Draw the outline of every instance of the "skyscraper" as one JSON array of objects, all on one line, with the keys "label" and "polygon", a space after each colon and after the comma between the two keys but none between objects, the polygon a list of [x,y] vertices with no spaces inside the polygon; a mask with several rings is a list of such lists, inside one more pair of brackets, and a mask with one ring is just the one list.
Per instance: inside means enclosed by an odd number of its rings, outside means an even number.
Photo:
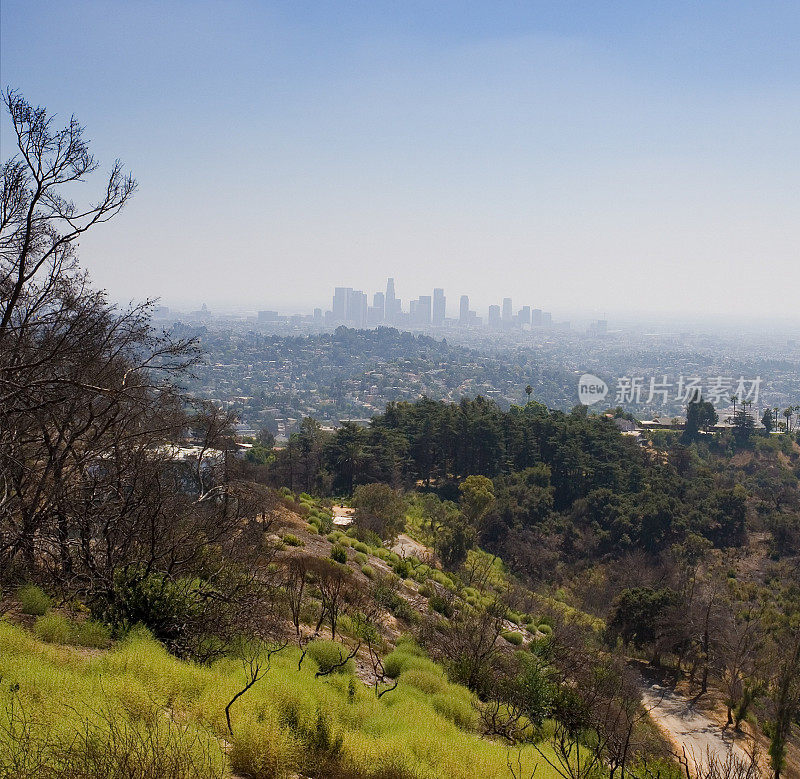
[{"label": "skyscraper", "polygon": [[430,325],[432,318],[432,300],[431,296],[420,296],[418,300],[416,323],[422,325]]},{"label": "skyscraper", "polygon": [[397,307],[395,293],[394,282],[394,278],[389,278],[387,282],[384,310],[385,312],[385,320],[390,323],[394,321]]},{"label": "skyscraper", "polygon": [[469,320],[469,297],[466,295],[462,295],[460,299],[459,316],[459,322],[462,326],[468,324]]},{"label": "skyscraper", "polygon": [[366,324],[367,318],[368,300],[367,296],[363,291],[349,289],[347,297],[346,321],[359,328],[363,328]]},{"label": "skyscraper", "polygon": [[488,322],[490,327],[496,327],[500,325],[501,321],[501,311],[500,306],[494,305],[490,305],[488,311]]},{"label": "skyscraper", "polygon": [[385,316],[385,302],[384,293],[380,292],[376,292],[373,297],[373,306],[376,310],[376,312],[379,316],[378,321],[382,321]]},{"label": "skyscraper", "polygon": [[512,302],[511,298],[504,298],[502,305],[502,318],[503,322],[507,323],[511,322],[513,317],[512,310]]},{"label": "skyscraper", "polygon": [[439,327],[444,324],[446,313],[446,300],[443,288],[435,288],[433,298],[432,323],[434,327]]},{"label": "skyscraper", "polygon": [[333,319],[338,322],[344,322],[347,318],[347,311],[348,299],[352,292],[352,288],[336,287],[334,293],[332,307]]}]

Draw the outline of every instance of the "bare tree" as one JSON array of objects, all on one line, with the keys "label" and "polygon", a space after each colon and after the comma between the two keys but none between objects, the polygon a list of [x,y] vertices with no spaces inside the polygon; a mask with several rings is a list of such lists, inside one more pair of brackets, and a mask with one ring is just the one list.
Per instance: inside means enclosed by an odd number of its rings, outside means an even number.
[{"label": "bare tree", "polygon": [[[31,107],[17,92],[7,91],[4,96],[17,142],[17,153],[3,164],[2,201],[0,205],[0,562],[7,571],[20,562],[31,576],[42,565],[68,579],[75,574],[76,560],[98,543],[108,551],[127,521],[123,519],[142,507],[120,475],[122,462],[130,463],[174,434],[180,425],[181,409],[178,394],[167,379],[191,365],[196,356],[190,343],[157,335],[151,330],[149,301],[121,312],[108,304],[103,294],[90,288],[86,275],[78,267],[75,249],[79,236],[116,215],[136,188],[134,180],[115,162],[98,201],[80,207],[65,197],[65,189],[85,180],[98,168],[83,137],[83,129],[73,117],[63,129],[56,129],[44,109]],[[105,525],[106,535],[82,535],[73,513],[100,501],[119,510],[116,518]],[[80,575],[94,575],[90,565],[84,565]]]},{"label": "bare tree", "polygon": [[687,753],[685,747],[681,754],[675,755],[686,779],[759,779],[762,775],[755,751],[750,754],[746,760],[742,760],[731,751],[723,758],[709,748],[705,754],[699,757],[694,754]]},{"label": "bare tree", "polygon": [[752,691],[762,649],[764,632],[761,617],[762,608],[753,602],[746,604],[732,604],[721,612],[719,622],[713,640],[715,647],[715,669],[725,692],[725,702],[727,710],[727,720],[726,727],[732,725],[738,730],[740,721],[746,716],[747,702],[752,699]]},{"label": "bare tree", "polygon": [[287,647],[288,643],[284,638],[270,641],[260,640],[247,642],[242,648],[240,659],[245,673],[245,684],[243,688],[237,691],[225,706],[225,714],[228,731],[232,737],[233,733],[230,712],[233,704],[267,674],[270,669],[273,656]]},{"label": "bare tree", "polygon": [[[84,129],[73,116],[62,129],[53,129],[53,119],[44,108],[31,106],[18,92],[8,89],[3,97],[10,116],[18,150],[17,154],[3,164],[2,202],[0,210],[0,339],[16,329],[26,319],[37,313],[47,311],[47,293],[53,291],[66,274],[76,269],[75,248],[77,240],[91,228],[114,217],[135,191],[136,183],[130,174],[125,173],[119,160],[115,162],[106,180],[103,193],[96,202],[80,206],[63,195],[66,185],[85,180],[99,168],[83,137]],[[33,288],[39,295],[29,295]]]},{"label": "bare tree", "polygon": [[352,584],[349,567],[329,560],[318,559],[314,571],[316,584],[320,594],[322,614],[326,617],[330,626],[332,639],[336,638],[336,628],[340,614],[352,589]]},{"label": "bare tree", "polygon": [[306,602],[307,588],[311,573],[313,556],[300,553],[287,555],[282,561],[284,570],[283,587],[287,597],[292,620],[298,642],[301,636],[301,631],[300,627],[303,607]]},{"label": "bare tree", "polygon": [[769,702],[771,711],[772,729],[769,751],[774,779],[780,779],[785,766],[786,756],[786,747],[793,723],[800,710],[800,621],[795,614],[794,618],[787,616],[784,625],[775,634],[770,650],[773,672],[769,684],[770,693]]},{"label": "bare tree", "polygon": [[449,665],[454,678],[475,691],[480,687],[488,668],[501,651],[499,639],[504,628],[505,605],[497,601],[487,607],[477,609],[464,605],[454,613],[442,630],[431,631],[432,647],[434,652]]}]

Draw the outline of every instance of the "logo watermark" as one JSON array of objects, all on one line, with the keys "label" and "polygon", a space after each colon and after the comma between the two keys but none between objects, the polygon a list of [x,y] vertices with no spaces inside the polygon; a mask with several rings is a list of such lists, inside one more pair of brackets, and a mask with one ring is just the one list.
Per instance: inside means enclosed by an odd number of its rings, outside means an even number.
[{"label": "logo watermark", "polygon": [[[726,406],[732,403],[757,403],[762,380],[760,376],[753,378],[720,376],[712,377],[680,376],[675,380],[665,374],[659,377],[623,376],[617,379],[613,401],[618,404],[656,404],[667,405],[671,403],[685,404],[700,397],[716,406]],[[581,405],[592,405],[604,399],[609,394],[609,386],[600,378],[588,373],[581,376],[578,383],[578,397]]]},{"label": "logo watermark", "polygon": [[578,395],[580,403],[587,406],[592,405],[604,399],[608,393],[609,389],[608,385],[600,378],[591,374],[584,374],[579,378],[578,389]]}]

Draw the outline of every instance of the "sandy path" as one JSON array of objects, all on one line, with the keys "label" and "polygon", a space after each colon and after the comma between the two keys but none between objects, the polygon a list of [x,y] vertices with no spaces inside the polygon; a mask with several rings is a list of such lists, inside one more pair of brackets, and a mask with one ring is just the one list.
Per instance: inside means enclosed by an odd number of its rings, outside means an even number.
[{"label": "sandy path", "polygon": [[390,549],[402,558],[414,556],[420,558],[429,551],[424,545],[405,534],[400,534],[397,539],[395,544]]},{"label": "sandy path", "polygon": [[746,751],[738,744],[716,723],[695,706],[692,701],[660,685],[643,679],[641,689],[643,702],[653,720],[672,744],[677,754],[681,755],[684,749],[691,762],[705,762],[709,753],[724,762],[732,752],[737,759],[749,764],[750,758]]}]

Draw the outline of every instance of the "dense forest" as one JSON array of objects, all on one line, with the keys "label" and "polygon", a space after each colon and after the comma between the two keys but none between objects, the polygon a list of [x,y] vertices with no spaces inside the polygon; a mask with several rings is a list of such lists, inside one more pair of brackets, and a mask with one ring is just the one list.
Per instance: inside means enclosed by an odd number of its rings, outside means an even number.
[{"label": "dense forest", "polygon": [[[480,525],[480,543],[525,566],[520,550],[535,547],[539,558],[527,561],[532,572],[542,567],[545,549],[567,549],[574,560],[623,555],[633,550],[656,554],[695,537],[719,549],[741,545],[745,536],[748,493],[735,474],[722,467],[729,444],[711,439],[688,442],[675,437],[667,449],[643,448],[634,439],[622,435],[612,415],[589,414],[584,406],[567,413],[552,411],[535,401],[503,411],[494,403],[480,397],[455,404],[424,399],[414,403],[392,404],[366,428],[350,423],[329,434],[308,418],[267,466],[277,484],[320,494],[350,495],[356,485],[382,481],[398,488],[424,490],[448,501],[457,498],[459,484],[470,475],[491,478],[496,503]],[[794,436],[763,436],[749,445],[774,454],[775,466],[758,475],[758,492],[766,497],[772,482],[789,504],[795,505],[790,483],[798,478]],[[777,454],[785,452],[786,465],[778,465]],[[257,447],[250,459],[260,456]]]}]

